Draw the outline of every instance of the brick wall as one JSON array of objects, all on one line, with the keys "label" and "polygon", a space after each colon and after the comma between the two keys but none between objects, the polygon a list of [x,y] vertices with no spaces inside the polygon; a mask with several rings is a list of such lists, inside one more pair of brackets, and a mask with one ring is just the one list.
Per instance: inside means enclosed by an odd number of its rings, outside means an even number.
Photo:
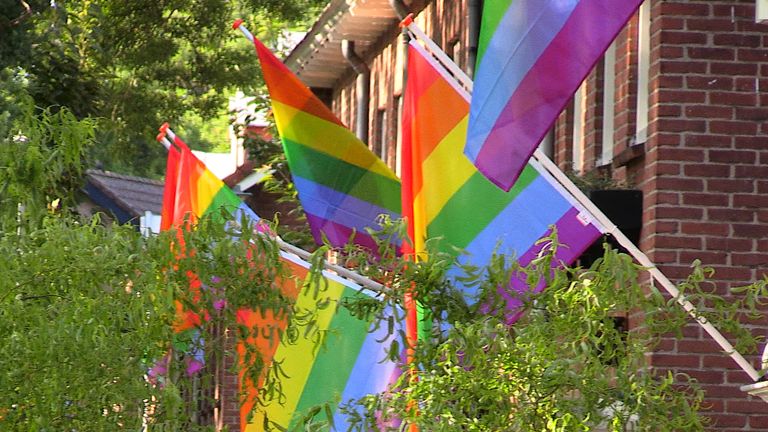
[{"label": "brick wall", "polygon": [[[754,24],[754,2],[724,1],[653,1],[651,72],[652,91],[650,135],[646,153],[645,176],[642,187],[647,197],[646,208],[649,230],[645,233],[642,246],[669,277],[679,278],[687,275],[691,261],[698,258],[715,269],[714,286],[719,293],[761,278],[765,274],[768,252],[765,240],[768,235],[768,202],[765,195],[768,141],[763,128],[768,112],[757,83],[768,86],[768,26]],[[715,423],[712,430],[768,430],[768,407],[764,402],[746,397],[738,387],[750,383],[750,378],[719,352],[717,345],[699,329],[690,325],[683,340],[670,342],[666,351],[652,354],[650,361],[657,370],[669,368],[687,373],[701,382],[706,391],[710,414]],[[764,326],[754,331],[766,335]]]},{"label": "brick wall", "polygon": [[[628,149],[636,130],[638,16],[634,17],[617,39],[615,97],[614,163],[610,174],[618,181],[630,181],[644,192],[644,209],[641,248],[672,281],[680,281],[690,273],[690,265],[696,258],[715,269],[712,288],[723,295],[731,289],[763,278],[768,268],[768,176],[767,97],[763,89],[768,89],[768,26],[754,23],[754,2],[733,0],[689,1],[652,0],[648,138],[643,147]],[[706,392],[707,411],[714,423],[709,430],[768,430],[768,407],[764,402],[750,398],[738,388],[752,382],[695,323],[683,329],[684,339],[664,338],[656,352],[649,354],[649,363],[658,371],[682,372],[698,380]],[[587,79],[588,108],[586,112],[585,167],[588,171],[598,142],[590,137],[600,126],[600,97],[589,88],[600,83],[599,66]],[[562,168],[570,167],[574,109],[572,103],[556,123],[555,159]],[[765,320],[753,330],[760,335],[768,333]],[[747,358],[758,368],[756,355]],[[632,321],[636,326],[642,319],[634,315]]]}]

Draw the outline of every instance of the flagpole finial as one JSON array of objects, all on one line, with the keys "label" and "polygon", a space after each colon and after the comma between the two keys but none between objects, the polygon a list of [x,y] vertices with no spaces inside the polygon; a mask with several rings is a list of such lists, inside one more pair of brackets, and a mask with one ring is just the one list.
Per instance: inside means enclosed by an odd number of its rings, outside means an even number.
[{"label": "flagpole finial", "polygon": [[243,24],[244,20],[242,19],[239,19],[235,20],[232,26],[233,29],[237,29]]},{"label": "flagpole finial", "polygon": [[405,28],[409,26],[413,23],[414,19],[414,17],[413,13],[410,13],[402,20],[400,24],[399,23],[400,28]]}]

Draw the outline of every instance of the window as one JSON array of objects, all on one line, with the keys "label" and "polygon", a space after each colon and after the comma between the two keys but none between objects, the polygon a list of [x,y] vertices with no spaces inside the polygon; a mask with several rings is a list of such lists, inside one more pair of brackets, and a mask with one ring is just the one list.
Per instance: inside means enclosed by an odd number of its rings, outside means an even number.
[{"label": "window", "polygon": [[448,55],[456,64],[460,69],[465,70],[463,63],[463,59],[462,44],[460,38],[456,37],[448,44],[448,48],[446,51]]},{"label": "window", "polygon": [[373,153],[380,157],[385,162],[387,162],[388,151],[387,146],[387,113],[386,109],[380,109],[376,111],[375,132],[374,139],[372,143],[372,149]]},{"label": "window", "polygon": [[400,158],[402,153],[402,121],[403,101],[401,96],[397,96],[395,99],[395,103],[394,105],[396,112],[396,126],[395,124],[396,131],[396,144],[394,166],[395,173],[399,178],[401,175],[401,162]]},{"label": "window", "polygon": [[539,145],[539,148],[548,158],[553,159],[554,155],[555,130],[553,125],[547,133]]}]

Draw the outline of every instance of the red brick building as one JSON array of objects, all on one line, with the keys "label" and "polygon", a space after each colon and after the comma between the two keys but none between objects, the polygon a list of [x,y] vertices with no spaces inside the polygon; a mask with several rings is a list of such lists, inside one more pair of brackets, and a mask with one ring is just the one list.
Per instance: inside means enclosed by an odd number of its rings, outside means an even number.
[{"label": "red brick building", "polygon": [[[760,280],[768,271],[768,92],[768,25],[755,23],[755,0],[646,0],[593,70],[555,124],[543,148],[562,169],[632,187],[643,201],[634,200],[636,214],[628,215],[626,228],[635,232],[639,246],[670,279],[679,281],[687,276],[694,258],[715,269],[714,282],[719,292]],[[386,162],[399,172],[399,121],[403,83],[404,51],[398,13],[414,12],[419,26],[471,75],[481,0],[332,0],[306,37],[286,59],[286,63],[331,106],[344,123],[361,135]],[[685,327],[683,340],[667,339],[648,358],[654,368],[684,372],[699,380],[706,392],[714,430],[768,430],[768,404],[738,389],[753,382],[694,322]],[[757,356],[747,358],[759,369]],[[619,217],[629,209],[617,209]],[[766,328],[754,329],[764,335]]]}]

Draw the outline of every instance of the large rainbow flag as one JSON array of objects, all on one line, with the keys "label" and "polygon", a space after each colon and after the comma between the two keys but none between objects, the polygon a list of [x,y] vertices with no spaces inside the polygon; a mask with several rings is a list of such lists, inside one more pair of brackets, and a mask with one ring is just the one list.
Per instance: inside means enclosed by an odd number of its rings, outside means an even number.
[{"label": "large rainbow flag", "polygon": [[[324,270],[321,279],[308,286],[303,286],[309,271],[309,263],[293,254],[281,252],[281,258],[289,276],[275,280],[275,287],[294,302],[294,308],[298,313],[314,311],[318,302],[328,305],[318,311],[317,326],[311,335],[300,336],[293,344],[272,340],[264,334],[274,334],[267,329],[274,329],[279,333],[287,327],[287,318],[274,316],[270,311],[238,310],[237,317],[239,322],[249,327],[262,329],[260,336],[239,342],[237,349],[242,355],[246,350],[246,343],[259,349],[265,367],[259,382],[254,383],[241,376],[242,396],[240,414],[241,431],[262,431],[265,419],[284,428],[295,425],[311,407],[330,403],[334,423],[343,430],[348,418],[337,409],[339,405],[369,394],[384,392],[399,372],[394,362],[385,361],[392,338],[398,336],[400,327],[397,323],[391,335],[387,326],[378,327],[369,320],[359,319],[340,306],[342,302],[369,294],[358,285]],[[218,215],[222,210],[233,216],[249,217],[254,222],[260,220],[224,183],[213,175],[177,135],[172,138],[179,149],[169,148],[163,209],[164,227],[182,227],[185,220],[194,220],[207,214]],[[285,395],[281,401],[257,401],[259,388],[263,385],[267,370],[279,361],[281,369],[287,376],[281,379]],[[183,331],[194,327],[200,318],[192,314],[185,314],[183,323],[176,330]],[[249,416],[253,411],[255,415],[248,421]]]},{"label": "large rainbow flag", "polygon": [[[543,169],[535,162],[527,164],[520,178],[509,192],[504,192],[489,181],[462,155],[469,113],[469,96],[417,42],[413,41],[409,45],[408,80],[405,92],[403,120],[403,206],[416,253],[423,252],[425,239],[441,237],[441,248],[449,253],[456,247],[465,250],[469,255],[459,257],[460,261],[483,265],[489,264],[493,252],[515,256],[521,265],[528,265],[544,246],[535,242],[551,233],[551,226],[555,226],[561,246],[556,253],[557,262],[571,263],[606,230]],[[513,279],[510,284],[519,292],[530,291],[523,280]],[[514,310],[521,300],[506,293],[508,307]]]},{"label": "large rainbow flag", "polygon": [[643,0],[486,0],[484,4],[474,88],[472,98],[465,153],[485,176],[507,192],[524,170],[527,162],[565,105],[594,65]]},{"label": "large rainbow flag", "polygon": [[254,42],[262,67],[263,74],[270,93],[273,111],[294,183],[314,237],[319,244],[324,234],[333,246],[344,246],[354,231],[356,243],[375,250],[373,239],[366,232],[367,228],[378,229],[377,216],[384,214],[394,219],[400,219],[400,181],[390,168],[334,116],[330,110],[278,59],[255,37]]}]

